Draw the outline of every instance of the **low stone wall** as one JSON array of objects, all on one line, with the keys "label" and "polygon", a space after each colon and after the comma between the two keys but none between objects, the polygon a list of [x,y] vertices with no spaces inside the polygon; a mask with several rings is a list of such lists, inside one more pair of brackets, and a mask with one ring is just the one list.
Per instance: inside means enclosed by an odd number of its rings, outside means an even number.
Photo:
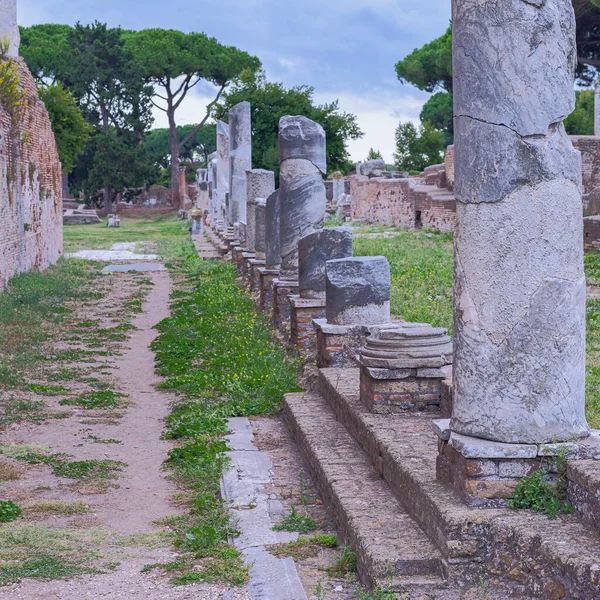
[{"label": "low stone wall", "polygon": [[0,104],[0,221],[2,228],[0,239],[0,290],[4,287],[9,279],[17,273],[30,270],[44,270],[63,254],[62,174],[54,137],[46,108],[39,98],[34,80],[23,60],[18,58],[20,85],[26,91],[27,104],[22,117],[15,122]]}]

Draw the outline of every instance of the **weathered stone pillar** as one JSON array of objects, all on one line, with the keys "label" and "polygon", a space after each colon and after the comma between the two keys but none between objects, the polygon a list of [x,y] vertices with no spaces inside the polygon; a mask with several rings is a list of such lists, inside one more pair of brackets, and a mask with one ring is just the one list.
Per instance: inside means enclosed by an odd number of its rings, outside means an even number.
[{"label": "weathered stone pillar", "polygon": [[246,172],[247,180],[247,202],[246,225],[246,250],[250,253],[256,253],[256,205],[257,199],[267,199],[275,190],[275,185],[274,172],[262,169],[253,169]]},{"label": "weathered stone pillar", "polygon": [[453,39],[455,123],[455,190],[458,220],[455,240],[454,340],[455,345],[453,414],[451,432],[508,443],[540,443],[573,439],[589,434],[584,412],[585,359],[585,282],[582,251],[583,247],[580,155],[573,148],[561,123],[574,108],[575,22],[571,0],[515,0],[491,3],[486,0],[453,0]]},{"label": "weathered stone pillar", "polygon": [[260,308],[262,312],[268,313],[272,314],[274,309],[274,292],[273,287],[274,281],[278,278],[281,260],[280,243],[280,211],[279,190],[275,190],[266,200],[265,213],[265,267],[259,269],[260,279]]},{"label": "weathered stone pillar", "polygon": [[209,192],[208,169],[201,169],[203,168],[197,170],[196,176],[197,192],[197,196],[196,207],[202,211],[208,210],[209,206]]},{"label": "weathered stone pillar", "polygon": [[266,267],[266,199],[262,198],[256,198],[255,215],[255,247],[256,259],[264,262]]},{"label": "weathered stone pillar", "polygon": [[323,176],[326,172],[326,145],[325,132],[321,126],[303,116],[283,116],[279,124],[280,182],[280,226],[281,266],[280,279],[286,281],[298,281],[298,241],[307,234],[323,228],[326,204],[326,195]]},{"label": "weathered stone pillar", "polygon": [[230,144],[229,149],[230,171],[230,206],[229,217],[232,224],[241,221],[246,222],[246,207],[247,191],[246,172],[252,168],[251,137],[251,108],[249,102],[241,102],[229,110]]},{"label": "weathered stone pillar", "polygon": [[17,0],[0,0],[0,40],[6,37],[9,42],[8,56],[14,58],[18,57],[19,53],[20,38],[19,29],[17,23]]},{"label": "weathered stone pillar", "polygon": [[226,227],[229,223],[227,217],[228,214],[226,210],[227,204],[227,198],[230,183],[229,178],[230,169],[229,160],[229,125],[221,121],[217,121],[217,186],[216,209],[219,220],[223,219]]},{"label": "weathered stone pillar", "polygon": [[352,231],[346,227],[324,229],[311,233],[299,240],[298,244],[299,282],[298,295],[290,295],[291,342],[298,350],[303,359],[311,358],[316,346],[316,330],[312,322],[317,319],[323,319],[326,315],[326,263],[331,260],[351,257],[353,252]]},{"label": "weathered stone pillar", "polygon": [[594,116],[594,136],[600,136],[600,84],[595,85],[595,93]]},{"label": "weathered stone pillar", "polygon": [[217,172],[218,168],[217,164],[218,160],[218,153],[214,151],[208,158],[207,168],[208,170],[207,178],[208,182],[209,209],[209,214],[211,225],[214,227],[218,218],[219,218],[216,200],[217,192]]}]

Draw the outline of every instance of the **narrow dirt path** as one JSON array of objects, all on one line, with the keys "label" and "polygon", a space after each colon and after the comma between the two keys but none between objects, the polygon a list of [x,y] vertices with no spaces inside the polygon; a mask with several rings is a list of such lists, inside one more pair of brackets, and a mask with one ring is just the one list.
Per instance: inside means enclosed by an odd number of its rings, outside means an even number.
[{"label": "narrow dirt path", "polygon": [[[159,569],[141,572],[145,565],[174,561],[178,555],[172,544],[172,534],[161,520],[184,512],[171,502],[177,488],[162,468],[173,443],[160,439],[173,395],[155,388],[160,379],[154,372],[154,355],[149,345],[157,334],[155,325],[169,315],[170,275],[165,270],[140,274],[128,272],[105,276],[101,283],[110,289],[105,301],[81,307],[79,318],[97,322],[99,327],[114,326],[135,289],[147,288],[140,311],[131,322],[133,328],[129,338],[119,344],[115,352],[99,352],[93,364],[69,364],[71,368],[81,369],[78,380],[71,383],[75,389],[95,377],[122,396],[123,401],[114,409],[92,410],[60,404],[61,396],[41,398],[49,409],[61,417],[39,423],[21,422],[0,433],[0,444],[33,445],[51,452],[68,454],[71,461],[119,461],[124,464],[116,479],[77,481],[57,476],[47,464],[26,464],[13,460],[15,468],[24,470],[20,478],[0,485],[1,496],[23,504],[55,502],[64,507],[85,505],[86,509],[69,514],[47,514],[32,517],[0,527],[14,527],[13,535],[34,538],[26,552],[53,556],[52,546],[44,548],[44,540],[59,544],[53,537],[63,536],[72,547],[72,561],[76,564],[79,554],[90,554],[93,572],[68,579],[24,578],[22,582],[0,587],[0,600],[28,600],[100,598],[160,600],[247,600],[246,590],[228,588],[222,585],[196,584],[176,588]],[[78,342],[65,342],[61,339],[58,343],[77,348]],[[32,556],[24,555],[21,560],[30,560]]]}]

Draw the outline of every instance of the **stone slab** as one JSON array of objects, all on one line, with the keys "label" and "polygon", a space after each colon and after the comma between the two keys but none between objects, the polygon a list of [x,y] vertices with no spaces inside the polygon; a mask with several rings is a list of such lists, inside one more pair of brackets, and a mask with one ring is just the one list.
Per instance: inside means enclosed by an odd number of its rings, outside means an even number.
[{"label": "stone slab", "polygon": [[152,271],[163,271],[167,270],[163,264],[157,263],[145,263],[141,264],[133,264],[111,265],[103,268],[101,272],[103,273],[124,272],[135,271],[139,272]]},{"label": "stone slab", "polygon": [[432,428],[434,432],[438,438],[444,441],[448,441],[451,435],[450,424],[450,419],[434,419],[431,423]]},{"label": "stone slab", "polygon": [[479,459],[491,458],[492,459],[523,459],[536,458],[538,454],[538,446],[534,444],[511,444],[470,437],[452,432],[449,443],[453,447],[466,458]]}]

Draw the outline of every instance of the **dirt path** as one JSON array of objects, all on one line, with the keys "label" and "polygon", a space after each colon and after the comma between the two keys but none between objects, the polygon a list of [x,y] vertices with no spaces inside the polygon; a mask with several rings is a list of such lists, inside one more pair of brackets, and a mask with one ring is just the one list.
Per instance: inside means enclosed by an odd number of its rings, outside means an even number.
[{"label": "dirt path", "polygon": [[120,344],[120,351],[89,365],[77,365],[81,370],[80,383],[93,374],[111,384],[112,389],[126,397],[125,404],[113,410],[90,410],[62,406],[59,398],[43,398],[48,408],[65,418],[48,420],[39,424],[19,423],[0,434],[1,444],[33,444],[70,455],[72,461],[119,461],[125,464],[115,480],[75,481],[56,476],[46,464],[25,465],[15,460],[15,467],[25,470],[21,478],[1,485],[2,498],[14,500],[23,505],[55,502],[64,507],[86,505],[87,509],[78,514],[44,514],[0,527],[14,527],[13,536],[38,536],[42,542],[29,544],[39,553],[52,554],[53,548],[43,548],[44,542],[57,532],[68,538],[73,550],[72,561],[77,562],[79,553],[93,553],[93,568],[103,573],[82,575],[69,579],[25,579],[21,582],[0,588],[0,599],[30,600],[100,598],[161,600],[248,599],[246,591],[218,585],[198,584],[175,588],[159,569],[141,573],[145,565],[172,561],[177,557],[168,529],[155,521],[183,512],[171,503],[170,499],[177,490],[175,484],[168,479],[162,465],[173,444],[160,439],[173,395],[155,388],[160,379],[154,372],[154,355],[149,345],[156,336],[155,324],[169,315],[170,276],[166,271],[141,274],[123,273],[105,276],[110,290],[107,301],[85,309],[81,318],[98,321],[103,328],[118,321],[119,311],[143,277],[149,290],[143,301],[141,311],[130,323],[135,327],[128,340]]}]

